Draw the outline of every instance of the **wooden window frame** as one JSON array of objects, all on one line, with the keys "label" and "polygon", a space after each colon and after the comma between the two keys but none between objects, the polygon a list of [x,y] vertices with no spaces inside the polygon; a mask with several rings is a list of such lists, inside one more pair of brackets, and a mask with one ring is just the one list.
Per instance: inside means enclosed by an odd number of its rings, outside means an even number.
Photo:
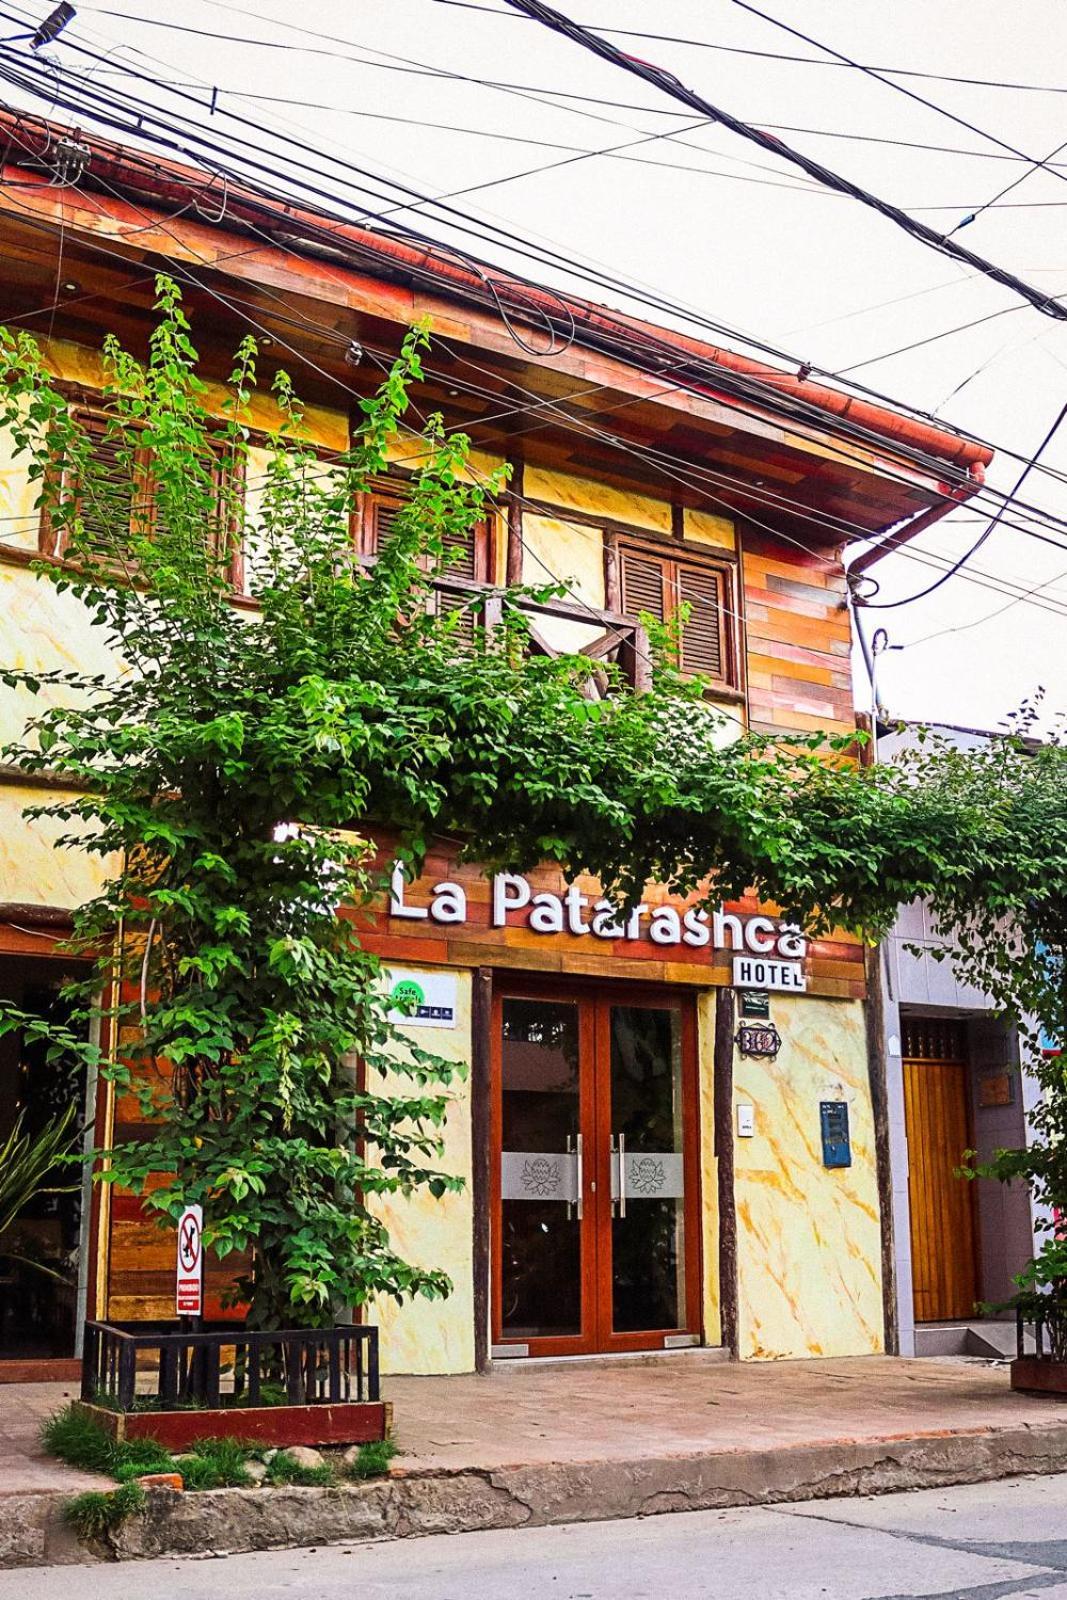
[{"label": "wooden window frame", "polygon": [[[357,496],[350,520],[353,544],[361,561],[371,565],[378,555],[377,510],[384,505],[398,510],[408,497],[405,480],[398,476],[376,481]],[[474,544],[473,576],[468,580],[486,586],[492,585],[495,568],[494,528],[496,520],[490,510],[473,528]],[[446,562],[437,574],[445,578],[449,576],[464,577]]]},{"label": "wooden window frame", "polygon": [[[719,676],[703,672],[690,674],[704,680],[712,691],[739,695],[743,690],[739,612],[739,590],[737,562],[726,555],[717,555],[682,540],[605,530],[605,560],[618,606],[608,606],[630,616],[625,604],[624,555],[628,551],[673,567],[686,566],[713,574],[719,585],[719,630],[723,671]],[[676,615],[680,602],[676,575],[664,584],[669,603],[665,605],[665,621]]]},{"label": "wooden window frame", "polygon": [[[145,446],[135,451],[130,528],[140,534],[151,533],[157,510],[153,487],[152,452]],[[212,536],[218,549],[225,543],[229,548],[229,580],[231,589],[238,595],[244,594],[244,549],[236,537],[237,529],[232,513],[223,518],[219,516]],[[71,411],[80,424],[103,435],[110,418],[99,397],[68,389],[67,398]],[[43,556],[62,562],[70,561],[63,532],[55,526],[47,505],[42,505],[38,524],[38,549]],[[221,443],[216,455],[215,475],[220,486],[219,504],[222,505],[221,489],[227,475],[231,477],[234,490],[243,497],[246,476],[244,465],[224,460],[224,450]],[[61,497],[68,492],[69,472],[56,452],[52,459],[52,482]]]}]

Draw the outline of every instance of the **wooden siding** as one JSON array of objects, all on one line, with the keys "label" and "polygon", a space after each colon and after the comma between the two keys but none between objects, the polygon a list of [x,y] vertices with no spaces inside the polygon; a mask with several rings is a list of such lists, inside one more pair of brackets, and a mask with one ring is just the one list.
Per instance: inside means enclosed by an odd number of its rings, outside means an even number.
[{"label": "wooden siding", "polygon": [[[420,879],[404,891],[407,906],[427,906],[432,885],[447,880],[461,884],[467,897],[467,920],[463,925],[390,917],[387,905],[356,916],[365,944],[388,962],[470,967],[484,966],[672,984],[729,985],[734,949],[657,944],[648,937],[646,920],[638,940],[609,940],[592,935],[540,934],[524,925],[526,912],[510,913],[507,926],[491,927],[491,883],[477,863],[457,863],[457,847],[442,844],[431,848]],[[804,964],[810,995],[862,999],[866,992],[863,947],[847,934],[811,941]],[[560,868],[545,866],[525,875],[534,893],[545,891],[562,896],[568,884]],[[643,898],[648,907],[670,904],[681,910],[697,900],[671,898],[663,888],[650,885]],[[726,911],[743,917],[777,914],[751,897],[725,906]],[[593,901],[600,897],[599,885],[591,877],[578,878],[579,890]]]},{"label": "wooden siding", "polygon": [[836,733],[850,731],[856,726],[850,661],[851,633],[843,568],[837,560],[774,541],[770,536],[746,530],[742,538],[744,603],[747,644],[749,721],[754,730],[772,732],[829,730]]}]

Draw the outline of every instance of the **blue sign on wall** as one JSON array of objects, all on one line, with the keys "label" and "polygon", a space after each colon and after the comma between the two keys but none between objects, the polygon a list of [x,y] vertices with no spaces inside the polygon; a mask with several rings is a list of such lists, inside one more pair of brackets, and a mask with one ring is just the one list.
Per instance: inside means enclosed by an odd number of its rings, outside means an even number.
[{"label": "blue sign on wall", "polygon": [[828,1168],[846,1168],[851,1166],[851,1149],[849,1129],[848,1106],[846,1102],[826,1102],[820,1102],[820,1115],[823,1165]]}]

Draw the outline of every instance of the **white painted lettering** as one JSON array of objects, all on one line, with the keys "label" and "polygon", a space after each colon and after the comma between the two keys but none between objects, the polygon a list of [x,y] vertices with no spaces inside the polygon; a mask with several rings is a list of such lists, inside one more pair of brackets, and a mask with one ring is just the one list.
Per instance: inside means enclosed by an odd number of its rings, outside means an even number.
[{"label": "white painted lettering", "polygon": [[467,918],[467,901],[465,892],[461,885],[451,881],[444,881],[433,886],[433,898],[430,908],[430,917],[437,922],[449,924],[463,924]]},{"label": "white painted lettering", "polygon": [[703,908],[691,907],[685,911],[682,919],[685,931],[682,936],[683,942],[694,947],[701,947],[709,944],[711,937],[708,914]]},{"label": "white painted lettering", "polygon": [[559,897],[549,892],[541,892],[533,896],[532,907],[529,922],[531,929],[537,932],[547,934],[563,933],[564,929],[564,910],[563,903]]},{"label": "white painted lettering", "polygon": [[768,954],[774,951],[776,939],[775,923],[770,918],[763,916],[753,916],[745,923],[744,930],[745,942],[748,948],[758,954]]},{"label": "white painted lettering", "polygon": [[591,927],[594,937],[613,940],[625,937],[624,929],[617,919],[616,909],[608,900],[600,900],[595,904]]},{"label": "white painted lettering", "polygon": [[649,907],[642,903],[633,909],[627,919],[625,937],[631,941],[640,938],[640,929],[641,917],[648,914]]},{"label": "white painted lettering", "polygon": [[677,911],[670,905],[660,905],[653,910],[649,929],[649,938],[658,945],[674,945],[681,943],[681,920]]},{"label": "white painted lettering", "polygon": [[583,935],[588,933],[589,929],[582,917],[582,909],[589,904],[588,897],[580,893],[576,884],[570,884],[564,897],[567,913],[567,925],[569,932],[575,935]]},{"label": "white painted lettering", "polygon": [[406,905],[404,900],[405,882],[405,870],[402,863],[397,862],[392,870],[391,879],[390,914],[400,919],[425,920],[428,916],[427,908]]},{"label": "white painted lettering", "polygon": [[727,943],[726,934],[728,928],[730,935],[730,947],[734,950],[745,948],[742,924],[739,917],[719,910],[714,913],[712,921],[713,931],[713,942],[716,948],[725,948]]},{"label": "white painted lettering", "polygon": [[508,911],[521,909],[530,903],[531,889],[527,879],[512,874],[502,873],[494,875],[493,884],[492,913],[492,925],[496,927],[505,926]]},{"label": "white painted lettering", "polygon": [[783,957],[791,959],[802,959],[806,956],[808,948],[808,940],[798,925],[792,924],[781,924],[777,946],[777,953]]}]

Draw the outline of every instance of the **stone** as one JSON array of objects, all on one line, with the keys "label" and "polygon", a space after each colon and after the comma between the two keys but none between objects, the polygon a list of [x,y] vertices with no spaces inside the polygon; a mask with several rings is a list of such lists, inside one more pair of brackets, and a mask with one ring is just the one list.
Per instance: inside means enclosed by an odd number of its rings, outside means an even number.
[{"label": "stone", "polygon": [[263,1483],[267,1475],[267,1465],[262,1461],[253,1459],[245,1462],[245,1469],[252,1482],[257,1486]]},{"label": "stone", "polygon": [[319,1450],[306,1446],[294,1445],[286,1448],[285,1453],[296,1465],[303,1469],[316,1469],[325,1465],[325,1459]]}]

